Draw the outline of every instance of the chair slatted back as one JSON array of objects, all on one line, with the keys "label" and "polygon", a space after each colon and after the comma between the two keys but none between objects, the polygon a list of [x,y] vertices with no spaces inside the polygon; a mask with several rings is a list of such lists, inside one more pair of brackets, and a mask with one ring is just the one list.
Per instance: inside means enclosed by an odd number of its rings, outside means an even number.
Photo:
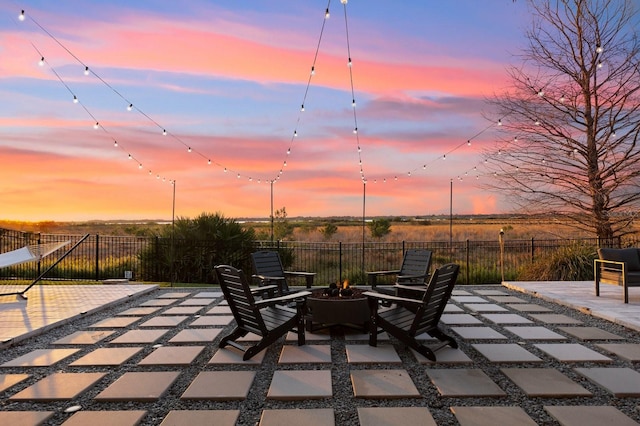
[{"label": "chair slatted back", "polygon": [[432,253],[430,250],[418,249],[410,249],[405,252],[399,275],[427,275],[431,261]]},{"label": "chair slatted back", "polygon": [[259,309],[255,305],[255,300],[248,282],[243,271],[227,265],[220,265],[215,267],[216,273],[218,277],[218,281],[238,326],[261,336],[266,334],[267,330]]},{"label": "chair slatted back", "polygon": [[415,319],[410,332],[411,335],[415,335],[431,329],[437,328],[438,323],[442,314],[451,295],[456,282],[459,271],[459,265],[455,264],[447,264],[434,271],[423,297],[423,305],[417,310]]},{"label": "chair slatted back", "polygon": [[262,250],[251,254],[254,272],[257,275],[276,277],[281,277],[283,278],[281,291],[285,292],[289,291],[288,286],[286,282],[284,269],[278,251]]}]

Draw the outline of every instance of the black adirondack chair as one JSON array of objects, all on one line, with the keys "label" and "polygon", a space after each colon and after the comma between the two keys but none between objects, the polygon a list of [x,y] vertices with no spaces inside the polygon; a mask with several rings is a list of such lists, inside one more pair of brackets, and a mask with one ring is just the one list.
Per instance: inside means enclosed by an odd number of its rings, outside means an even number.
[{"label": "black adirondack chair", "polygon": [[368,276],[368,282],[372,289],[377,288],[377,278],[380,276],[396,275],[396,284],[411,285],[425,284],[429,275],[429,268],[431,263],[432,251],[421,249],[410,249],[405,251],[402,264],[399,270],[377,271],[366,272]]},{"label": "black adirondack chair", "polygon": [[305,279],[307,288],[312,288],[315,273],[294,271],[285,271],[282,264],[280,257],[277,251],[269,250],[261,250],[251,254],[254,273],[252,277],[259,286],[266,286],[277,285],[279,295],[285,295],[291,292],[288,283],[288,279],[296,277]]},{"label": "black adirondack chair", "polygon": [[[368,296],[371,315],[369,337],[369,346],[377,346],[377,336],[381,331],[385,331],[432,361],[436,360],[435,351],[447,345],[453,348],[457,348],[457,344],[453,337],[447,335],[438,327],[441,316],[450,297],[456,281],[459,270],[459,266],[455,264],[447,264],[434,271],[426,288],[407,287],[407,296],[411,293],[420,295],[420,297],[406,297],[394,296],[371,291],[364,293]],[[438,345],[429,347],[415,339],[422,333],[426,333],[442,342]],[[379,310],[380,302],[393,303],[393,307],[386,310]]]},{"label": "black adirondack chair", "polygon": [[[217,265],[215,269],[218,281],[236,322],[236,328],[228,335],[222,338],[219,345],[221,348],[230,345],[244,352],[243,359],[248,360],[273,343],[290,330],[297,329],[298,345],[305,345],[305,335],[304,322],[306,298],[311,293],[307,290],[271,299],[255,299],[249,284],[243,271],[227,265]],[[235,341],[239,338],[244,336],[250,332],[262,337],[257,344],[247,347]],[[277,304],[286,302],[296,301],[296,309],[292,309]]]}]

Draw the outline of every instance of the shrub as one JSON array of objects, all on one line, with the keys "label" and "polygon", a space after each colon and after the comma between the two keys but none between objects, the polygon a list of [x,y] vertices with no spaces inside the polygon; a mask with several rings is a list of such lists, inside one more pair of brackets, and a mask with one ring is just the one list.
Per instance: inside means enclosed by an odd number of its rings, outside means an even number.
[{"label": "shrub", "polygon": [[244,270],[250,274],[251,268],[250,255],[253,250],[255,239],[255,231],[251,228],[245,229],[233,219],[226,218],[220,213],[212,214],[204,213],[194,219],[184,218],[178,218],[173,227],[166,227],[156,239],[156,243],[151,245],[140,254],[140,260],[144,262],[155,257],[159,277],[154,277],[153,280],[174,281],[188,283],[196,282],[207,283],[215,283],[213,267],[218,264],[228,264]]},{"label": "shrub", "polygon": [[594,260],[597,256],[594,247],[577,243],[572,245],[560,248],[554,252],[544,257],[537,260],[533,263],[524,267],[518,274],[518,280],[527,281],[580,281],[593,280],[594,276],[593,271]]}]

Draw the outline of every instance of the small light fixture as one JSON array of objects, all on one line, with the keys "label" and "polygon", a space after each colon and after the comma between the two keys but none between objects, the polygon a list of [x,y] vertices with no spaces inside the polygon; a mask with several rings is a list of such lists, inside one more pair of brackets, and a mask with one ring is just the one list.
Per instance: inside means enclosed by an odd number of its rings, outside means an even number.
[{"label": "small light fixture", "polygon": [[21,10],[21,12],[18,18],[20,21],[24,21],[25,19],[25,11],[23,10]]},{"label": "small light fixture", "polygon": [[89,74],[89,67],[87,66],[85,66],[84,75],[88,76]]},{"label": "small light fixture", "polygon": [[128,111],[131,111],[133,108],[133,104],[130,103],[127,108]]},{"label": "small light fixture", "polygon": [[162,133],[165,137],[167,134],[167,133],[166,129],[165,130],[164,128]]},{"label": "small light fixture", "polygon": [[96,122],[93,127],[95,128],[93,129],[98,129],[99,127],[99,122]]},{"label": "small light fixture", "polygon": [[79,102],[77,97],[75,94],[73,97],[73,103],[77,103]]},{"label": "small light fixture", "polygon": [[330,15],[329,8],[326,8],[325,15],[325,19],[331,18],[330,17]]},{"label": "small light fixture", "polygon": [[44,67],[44,57],[41,57],[40,61],[39,61],[38,65],[42,67],[43,65]]},{"label": "small light fixture", "polygon": [[603,50],[602,46],[598,45],[596,47],[596,53],[600,54],[604,51]]}]

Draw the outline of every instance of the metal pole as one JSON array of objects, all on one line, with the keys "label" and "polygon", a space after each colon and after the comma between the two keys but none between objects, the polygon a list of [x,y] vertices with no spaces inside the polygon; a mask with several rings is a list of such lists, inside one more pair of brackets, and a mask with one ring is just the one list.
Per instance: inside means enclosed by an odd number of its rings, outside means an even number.
[{"label": "metal pole", "polygon": [[366,222],[365,224],[366,216],[366,181],[363,181],[363,207],[362,230],[362,271],[364,275],[365,267],[365,238]]},{"label": "metal pole", "polygon": [[270,182],[270,191],[271,189],[270,198],[271,202],[270,209],[271,229],[271,243],[273,243],[274,239],[274,214],[273,207],[274,209],[273,196],[273,185],[274,181],[272,179]]},{"label": "metal pole", "polygon": [[453,256],[453,247],[452,243],[453,237],[452,237],[453,215],[453,211],[452,207],[453,201],[453,179],[451,179],[450,182],[450,228],[449,237],[450,246],[449,244],[450,250],[450,259],[452,262]]},{"label": "metal pole", "polygon": [[173,186],[173,190],[172,213],[172,222],[171,245],[171,264],[170,279],[171,281],[170,286],[173,287],[174,280],[174,276],[175,270],[174,272],[175,252],[174,240],[175,228],[175,210],[176,188],[176,181],[174,180],[172,184]]}]

